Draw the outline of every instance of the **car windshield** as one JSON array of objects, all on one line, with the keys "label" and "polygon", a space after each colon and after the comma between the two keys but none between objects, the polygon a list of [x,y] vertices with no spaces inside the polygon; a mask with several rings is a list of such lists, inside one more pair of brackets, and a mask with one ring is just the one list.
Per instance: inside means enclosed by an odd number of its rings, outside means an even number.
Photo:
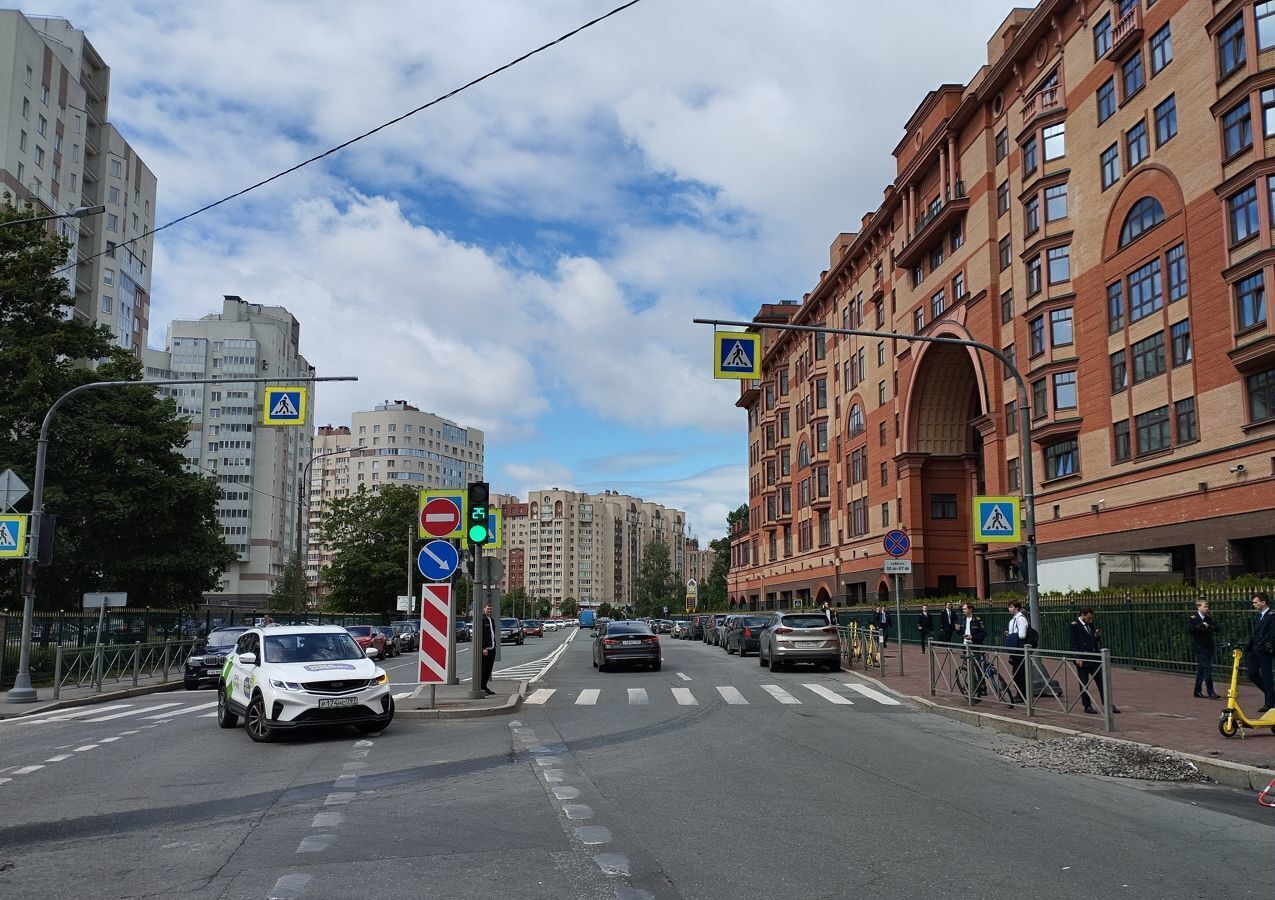
[{"label": "car windshield", "polygon": [[211,632],[207,637],[206,644],[208,648],[233,647],[240,635],[244,633],[247,629],[220,630]]},{"label": "car windshield", "polygon": [[512,618],[501,618],[501,628],[515,628],[519,626],[519,620]]},{"label": "car windshield", "polygon": [[316,634],[264,635],[265,661],[279,663],[314,662],[362,659],[364,654],[348,633],[329,632]]},{"label": "car windshield", "polygon": [[524,620],[524,627],[536,627],[540,626],[540,622],[536,620]]},{"label": "car windshield", "polygon": [[762,616],[751,616],[742,618],[743,625],[750,627],[756,627],[765,625],[769,621],[768,617]]},{"label": "car windshield", "polygon": [[372,633],[372,626],[349,626],[345,629],[349,634],[358,637],[369,637]]},{"label": "car windshield", "polygon": [[607,629],[607,634],[611,635],[620,634],[635,634],[648,635],[652,634],[651,629],[646,625],[639,623],[627,623],[611,623]]},{"label": "car windshield", "polygon": [[795,628],[820,628],[828,626],[828,621],[823,615],[791,615],[783,617],[782,624],[788,627]]}]

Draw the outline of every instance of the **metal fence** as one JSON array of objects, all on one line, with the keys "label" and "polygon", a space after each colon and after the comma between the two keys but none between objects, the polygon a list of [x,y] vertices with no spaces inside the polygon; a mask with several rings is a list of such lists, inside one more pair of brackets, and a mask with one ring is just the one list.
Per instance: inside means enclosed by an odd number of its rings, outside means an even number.
[{"label": "metal fence", "polygon": [[67,648],[59,645],[55,649],[53,684],[53,699],[58,700],[63,687],[91,687],[100,692],[108,685],[118,685],[129,681],[136,688],[143,679],[164,682],[182,672],[186,658],[193,652],[198,643],[197,638],[176,641],[168,640],[161,643],[122,645],[99,645],[89,648]]}]

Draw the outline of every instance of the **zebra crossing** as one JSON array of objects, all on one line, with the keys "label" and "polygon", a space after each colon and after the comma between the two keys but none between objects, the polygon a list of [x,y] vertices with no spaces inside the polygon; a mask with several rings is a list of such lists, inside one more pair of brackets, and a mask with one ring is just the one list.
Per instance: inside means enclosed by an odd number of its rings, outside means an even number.
[{"label": "zebra crossing", "polygon": [[853,706],[857,702],[869,701],[882,706],[901,706],[900,701],[869,686],[853,683],[841,683],[835,686],[849,693],[841,692],[826,684],[814,683],[802,683],[795,685],[760,684],[749,688],[749,695],[732,685],[715,686],[710,689],[701,688],[702,695],[698,697],[695,689],[689,687],[649,688],[640,687],[590,688],[576,692],[554,688],[537,688],[524,699],[524,704],[537,706],[556,705],[594,706],[605,705],[651,706],[668,705],[668,697],[678,706],[699,706],[703,695],[705,702],[719,699],[729,706],[750,706],[774,703],[789,706],[824,703],[836,706]]},{"label": "zebra crossing", "polygon": [[60,724],[82,725],[114,722],[118,720],[134,719],[151,722],[165,721],[178,716],[197,714],[197,718],[215,717],[216,700],[207,700],[210,694],[192,694],[188,699],[158,703],[145,701],[104,705],[96,705],[72,709],[53,710],[4,720],[3,724],[10,726],[17,725],[46,726]]}]

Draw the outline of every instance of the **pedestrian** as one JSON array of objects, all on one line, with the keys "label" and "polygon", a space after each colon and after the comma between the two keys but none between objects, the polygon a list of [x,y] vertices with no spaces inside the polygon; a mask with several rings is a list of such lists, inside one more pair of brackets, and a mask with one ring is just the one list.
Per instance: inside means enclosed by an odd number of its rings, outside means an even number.
[{"label": "pedestrian", "polygon": [[1027,618],[1023,613],[1021,601],[1015,599],[1008,602],[1007,610],[1010,616],[1005,637],[1005,646],[1009,651],[1009,656],[1012,672],[1012,680],[1017,689],[1019,701],[1025,703],[1026,688],[1023,646],[1027,644],[1029,626]]},{"label": "pedestrian", "polygon": [[486,603],[483,612],[481,643],[482,653],[482,678],[480,687],[489,696],[494,695],[494,691],[489,688],[489,684],[495,660],[498,634],[492,616],[493,609],[491,603]]},{"label": "pedestrian", "polygon": [[1191,647],[1196,663],[1196,674],[1193,697],[1204,698],[1203,687],[1207,686],[1207,698],[1212,699],[1221,699],[1214,691],[1212,664],[1214,652],[1214,638],[1216,629],[1209,614],[1209,604],[1207,600],[1201,600],[1196,603],[1197,612],[1188,618],[1186,628],[1190,638]]},{"label": "pedestrian", "polygon": [[961,620],[959,612],[953,608],[951,602],[946,602],[944,609],[941,614],[940,629],[941,639],[945,642],[951,642],[953,635],[959,632],[961,625]]},{"label": "pedestrian", "polygon": [[[983,675],[983,657],[981,652],[971,649],[976,645],[982,645],[986,640],[986,629],[981,619],[975,615],[973,605],[967,602],[962,605],[961,609],[964,617],[960,632],[965,649],[965,655],[970,661],[969,670],[976,683],[975,695],[980,698],[986,694],[985,679]],[[982,701],[974,699],[975,704]]]},{"label": "pedestrian", "polygon": [[[1081,608],[1077,620],[1069,625],[1069,644],[1071,652],[1078,653],[1099,654],[1101,639],[1101,630],[1094,626],[1094,610],[1088,606]],[[1084,713],[1095,714],[1099,711],[1093,705],[1089,688],[1091,680],[1095,682],[1100,702],[1106,704],[1101,675],[1101,662],[1094,660],[1075,660],[1081,691]],[[1119,709],[1112,704],[1112,713],[1120,713]]]},{"label": "pedestrian", "polygon": [[929,612],[927,605],[923,604],[917,618],[917,627],[920,634],[921,651],[923,654],[927,652],[927,645],[930,639],[933,628],[933,621]]},{"label": "pedestrian", "polygon": [[1275,706],[1275,679],[1272,672],[1275,659],[1275,614],[1269,609],[1269,596],[1264,592],[1255,592],[1252,597],[1252,605],[1257,615],[1253,621],[1251,637],[1247,645],[1248,656],[1247,667],[1250,680],[1264,693],[1263,705],[1258,711],[1258,716],[1263,715]]},{"label": "pedestrian", "polygon": [[836,612],[832,608],[826,600],[822,607],[822,611],[828,624],[834,627],[838,626],[838,620]]},{"label": "pedestrian", "polygon": [[890,626],[892,621],[890,616],[884,605],[878,605],[873,621],[879,632],[879,640],[883,647],[888,643],[888,635]]},{"label": "pedestrian", "polygon": [[270,627],[275,625],[274,619],[271,614],[266,613],[263,618],[262,627]]}]

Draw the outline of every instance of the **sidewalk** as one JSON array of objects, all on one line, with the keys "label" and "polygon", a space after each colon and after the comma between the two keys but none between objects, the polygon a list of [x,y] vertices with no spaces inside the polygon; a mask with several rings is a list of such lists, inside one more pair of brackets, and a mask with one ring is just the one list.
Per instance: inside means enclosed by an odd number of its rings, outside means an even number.
[{"label": "sidewalk", "polygon": [[[963,696],[939,692],[931,697],[927,657],[915,644],[904,647],[904,675],[899,677],[897,649],[892,645],[886,653],[884,670],[856,665],[851,671],[878,681],[887,688],[962,719],[970,718],[978,724],[1000,724],[987,718],[1012,720],[1000,729],[1044,738],[1046,734],[1030,735],[1033,725],[1047,726],[1157,746],[1200,757],[1275,771],[1275,734],[1269,729],[1244,729],[1244,737],[1225,738],[1216,727],[1225,701],[1193,698],[1194,676],[1162,672],[1113,667],[1111,678],[1113,703],[1123,712],[1114,717],[1114,732],[1105,732],[1102,716],[1083,715],[1077,702],[1075,714],[1065,715],[1043,702],[1030,719],[1021,704],[1011,709],[992,698],[983,697],[981,703],[970,708]],[[1240,685],[1240,705],[1251,714],[1255,714],[1262,696],[1243,676]],[[1224,694],[1229,682],[1229,672],[1215,671],[1215,689]]]}]

